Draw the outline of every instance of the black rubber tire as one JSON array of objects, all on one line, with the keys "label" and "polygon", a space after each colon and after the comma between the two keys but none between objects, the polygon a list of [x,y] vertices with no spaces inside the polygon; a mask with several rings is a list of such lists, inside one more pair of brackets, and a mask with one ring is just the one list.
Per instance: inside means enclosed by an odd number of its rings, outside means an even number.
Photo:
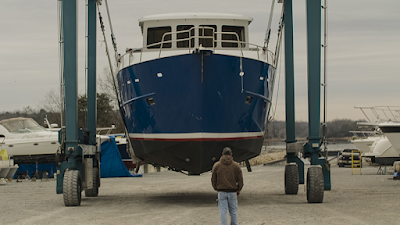
[{"label": "black rubber tire", "polygon": [[69,171],[65,171],[64,175],[63,184],[63,194],[64,202],[65,206],[79,206],[81,203],[81,179],[80,172],[77,170],[67,170]]},{"label": "black rubber tire", "polygon": [[94,188],[85,190],[85,196],[88,197],[96,197],[98,196],[99,188],[99,173],[98,168],[93,168],[93,187]]},{"label": "black rubber tire", "polygon": [[284,179],[285,185],[285,194],[291,194],[295,195],[298,194],[299,178],[298,168],[297,164],[287,164],[285,167],[285,175]]},{"label": "black rubber tire", "polygon": [[308,168],[307,177],[307,199],[308,203],[321,203],[323,202],[324,192],[324,181],[322,168],[319,166],[312,166]]}]

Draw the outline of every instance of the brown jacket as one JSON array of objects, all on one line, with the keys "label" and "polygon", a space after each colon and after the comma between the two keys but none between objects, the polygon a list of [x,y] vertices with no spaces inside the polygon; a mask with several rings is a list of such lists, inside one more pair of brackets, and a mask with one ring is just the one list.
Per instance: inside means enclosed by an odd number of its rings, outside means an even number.
[{"label": "brown jacket", "polygon": [[241,169],[238,163],[234,161],[232,155],[223,155],[218,162],[215,163],[212,170],[212,175],[211,180],[213,188],[218,191],[230,192],[234,192],[241,191],[243,184],[243,177]]}]

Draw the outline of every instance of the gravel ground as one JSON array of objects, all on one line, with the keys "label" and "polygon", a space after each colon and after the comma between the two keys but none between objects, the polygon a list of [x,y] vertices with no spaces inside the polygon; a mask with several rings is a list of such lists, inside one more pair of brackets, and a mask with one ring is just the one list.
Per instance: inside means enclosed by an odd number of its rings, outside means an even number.
[{"label": "gravel ground", "polygon": [[[0,186],[0,224],[153,224],[219,224],[219,214],[216,200],[217,194],[212,188],[210,183],[211,173],[206,173],[200,176],[186,176],[181,173],[169,172],[146,174],[141,178],[112,178],[102,179],[99,196],[94,198],[82,197],[81,207],[65,207],[63,203],[63,195],[55,194],[56,184],[55,180],[30,182],[13,182]],[[377,167],[365,166],[362,170],[363,175],[351,175],[351,168],[339,168],[333,164],[331,172],[332,190],[325,192],[323,204],[311,204],[307,203],[304,185],[299,185],[299,193],[295,195],[284,195],[284,164],[266,166],[261,165],[252,167],[253,172],[249,173],[243,167],[244,181],[244,187],[239,198],[239,214],[238,219],[240,224],[383,224],[397,224],[399,212],[399,202],[400,180],[391,180],[392,175],[377,175]]]}]

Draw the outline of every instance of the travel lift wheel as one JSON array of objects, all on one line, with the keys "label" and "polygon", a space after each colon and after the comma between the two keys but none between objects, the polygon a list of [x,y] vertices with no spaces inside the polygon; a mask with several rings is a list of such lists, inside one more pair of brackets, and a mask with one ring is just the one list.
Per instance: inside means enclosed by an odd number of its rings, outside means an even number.
[{"label": "travel lift wheel", "polygon": [[81,179],[80,172],[77,170],[67,170],[69,171],[65,171],[64,175],[63,184],[63,194],[64,202],[65,206],[79,206],[81,202]]},{"label": "travel lift wheel", "polygon": [[292,163],[285,165],[285,175],[284,179],[285,185],[285,194],[292,194],[296,195],[298,193],[299,177],[298,168],[297,164],[293,163]]},{"label": "travel lift wheel", "polygon": [[322,203],[324,195],[324,181],[323,172],[321,166],[317,165],[319,166],[312,166],[308,168],[307,177],[307,197],[308,203]]},{"label": "travel lift wheel", "polygon": [[97,197],[98,195],[99,187],[98,187],[100,182],[99,179],[99,172],[98,168],[93,168],[93,187],[94,188],[85,190],[85,196],[88,197]]}]

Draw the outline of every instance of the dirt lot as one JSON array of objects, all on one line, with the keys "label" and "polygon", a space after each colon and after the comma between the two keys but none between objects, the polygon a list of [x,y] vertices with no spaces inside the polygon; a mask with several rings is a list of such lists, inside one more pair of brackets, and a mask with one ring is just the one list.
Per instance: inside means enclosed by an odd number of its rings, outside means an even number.
[{"label": "dirt lot", "polygon": [[[146,174],[141,178],[109,178],[101,180],[100,195],[95,198],[82,198],[81,207],[65,207],[63,203],[63,196],[55,194],[55,180],[44,182],[13,182],[0,186],[0,224],[219,224],[219,214],[216,200],[217,194],[212,188],[210,182],[211,173],[206,173],[200,176],[187,176],[174,172],[159,172],[161,173]],[[362,170],[363,175],[351,175],[351,168],[339,168],[335,165],[332,166],[332,190],[325,192],[323,204],[311,204],[307,203],[304,185],[300,185],[298,195],[285,195],[283,184],[284,165],[252,166],[253,172],[249,173],[243,168],[245,186],[239,198],[239,224],[387,224],[397,224],[399,214],[399,204],[400,180],[390,180],[393,175],[376,175],[378,168],[365,166]]]}]

